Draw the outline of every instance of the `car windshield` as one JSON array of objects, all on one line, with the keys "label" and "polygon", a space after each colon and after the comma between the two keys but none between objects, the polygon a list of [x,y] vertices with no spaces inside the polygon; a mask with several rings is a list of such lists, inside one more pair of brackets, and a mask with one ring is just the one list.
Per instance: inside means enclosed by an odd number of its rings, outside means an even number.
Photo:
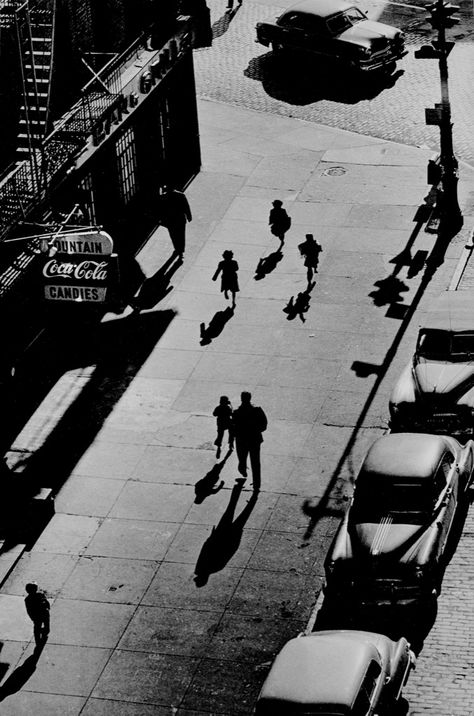
[{"label": "car windshield", "polygon": [[422,330],[419,336],[417,348],[417,352],[421,356],[429,358],[446,359],[458,359],[469,358],[474,355],[474,333],[470,332],[452,333],[448,331],[436,330]]},{"label": "car windshield", "polygon": [[367,18],[365,16],[358,8],[352,7],[327,19],[327,25],[332,35],[337,35],[342,33],[355,24]]}]

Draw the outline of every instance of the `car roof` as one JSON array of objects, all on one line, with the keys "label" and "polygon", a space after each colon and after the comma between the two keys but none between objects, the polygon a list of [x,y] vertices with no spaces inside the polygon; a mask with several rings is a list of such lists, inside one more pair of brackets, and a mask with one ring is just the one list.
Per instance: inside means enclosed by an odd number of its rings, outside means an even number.
[{"label": "car roof", "polygon": [[313,14],[325,18],[349,8],[354,7],[354,4],[343,0],[303,0],[288,8],[283,14],[284,15],[290,12],[299,12],[309,14]]},{"label": "car roof", "polygon": [[432,330],[443,330],[453,332],[474,331],[474,291],[444,291],[440,296],[436,298],[421,328]]},{"label": "car roof", "polygon": [[370,448],[363,463],[359,476],[375,476],[379,479],[385,477],[410,477],[422,479],[431,477],[438,466],[442,456],[449,444],[444,436],[419,433],[396,433],[380,437]]},{"label": "car roof", "polygon": [[308,704],[322,704],[341,707],[345,710],[352,707],[369,664],[372,659],[380,663],[380,656],[374,644],[370,641],[365,633],[353,632],[326,632],[322,631],[290,640],[279,653],[274,662],[260,693],[259,702],[263,705],[297,704],[301,706]]}]

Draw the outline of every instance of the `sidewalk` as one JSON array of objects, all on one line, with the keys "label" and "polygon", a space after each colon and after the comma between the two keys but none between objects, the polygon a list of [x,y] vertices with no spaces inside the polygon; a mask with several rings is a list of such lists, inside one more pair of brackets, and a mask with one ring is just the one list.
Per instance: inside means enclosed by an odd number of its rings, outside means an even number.
[{"label": "sidewalk", "polygon": [[[172,291],[154,307],[164,288],[149,281],[148,310],[122,316],[109,315],[103,326],[106,362],[69,370],[12,445],[10,465],[19,452],[69,456],[70,475],[56,498],[56,514],[30,553],[26,553],[0,591],[1,662],[7,669],[0,691],[2,716],[90,716],[171,714],[251,714],[259,687],[276,652],[287,639],[304,629],[321,587],[324,557],[364,451],[387,427],[390,384],[412,351],[418,313],[407,327],[387,373],[377,373],[402,324],[403,308],[386,316],[388,306],[373,305],[374,283],[394,274],[393,258],[401,253],[412,235],[411,254],[432,249],[433,236],[422,231],[413,237],[415,212],[426,193],[426,165],[430,152],[302,122],[204,101],[199,104],[204,169],[186,192],[193,212],[184,264],[171,275]],[[213,409],[223,393],[237,406],[241,390],[249,390],[270,419],[262,449],[262,491],[254,504],[248,480],[242,493],[234,482],[238,476],[235,453],[222,466],[223,489],[196,505],[194,486],[215,465]],[[211,279],[222,252],[231,247],[240,267],[237,309],[208,345],[200,345],[201,328],[228,305]],[[37,663],[19,668],[32,653],[32,628],[23,605],[24,585],[35,578],[52,599],[51,635]],[[324,247],[306,321],[288,321],[282,310],[290,298],[306,288],[306,272],[296,247],[310,231]],[[421,299],[419,312],[448,285],[472,224],[474,175],[466,169],[460,185],[461,200],[471,214]],[[218,544],[216,561],[223,567],[198,588],[192,579],[201,548],[225,513],[235,551]],[[281,199],[292,218],[282,257],[265,279],[253,279],[259,258],[276,252],[278,241],[269,233],[268,216],[272,200]],[[148,279],[154,277],[172,253],[166,230],[160,228],[137,257]],[[405,306],[416,296],[422,272],[408,279],[406,264],[396,273],[407,289],[400,295]]]}]

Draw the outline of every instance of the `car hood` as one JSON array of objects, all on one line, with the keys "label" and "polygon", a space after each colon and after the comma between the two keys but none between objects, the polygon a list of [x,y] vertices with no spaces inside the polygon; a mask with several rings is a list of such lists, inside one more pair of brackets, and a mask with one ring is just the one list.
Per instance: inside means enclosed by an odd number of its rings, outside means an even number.
[{"label": "car hood", "polygon": [[381,40],[394,39],[400,31],[390,26],[370,20],[364,20],[349,28],[339,35],[337,39],[362,47],[370,48],[375,43]]},{"label": "car hood", "polygon": [[390,555],[403,549],[408,551],[424,534],[424,529],[418,524],[405,524],[393,521],[392,517],[388,515],[376,523],[359,523],[352,525],[351,531],[352,535],[352,544],[354,551],[358,552],[360,556],[368,556],[372,557],[377,556]]},{"label": "car hood", "polygon": [[413,373],[418,394],[432,394],[443,395],[455,393],[459,397],[474,387],[474,361],[470,361],[466,363],[453,363],[445,361],[435,361],[431,362],[424,359],[420,359],[414,364]]}]

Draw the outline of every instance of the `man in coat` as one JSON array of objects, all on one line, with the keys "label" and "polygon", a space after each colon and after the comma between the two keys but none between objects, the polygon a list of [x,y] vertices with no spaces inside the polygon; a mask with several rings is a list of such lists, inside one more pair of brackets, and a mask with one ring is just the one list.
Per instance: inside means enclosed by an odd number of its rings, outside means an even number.
[{"label": "man in coat", "polygon": [[184,193],[172,187],[164,187],[164,191],[160,198],[160,221],[168,230],[175,254],[182,260],[185,250],[185,238],[186,222],[192,220],[192,216],[189,204]]},{"label": "man in coat", "polygon": [[245,477],[247,477],[247,458],[249,455],[251,467],[254,492],[260,491],[261,478],[260,461],[260,447],[263,440],[262,433],[267,429],[267,418],[262,408],[251,403],[251,395],[248,391],[241,392],[241,405],[233,412],[233,426],[238,462],[238,471]]}]

